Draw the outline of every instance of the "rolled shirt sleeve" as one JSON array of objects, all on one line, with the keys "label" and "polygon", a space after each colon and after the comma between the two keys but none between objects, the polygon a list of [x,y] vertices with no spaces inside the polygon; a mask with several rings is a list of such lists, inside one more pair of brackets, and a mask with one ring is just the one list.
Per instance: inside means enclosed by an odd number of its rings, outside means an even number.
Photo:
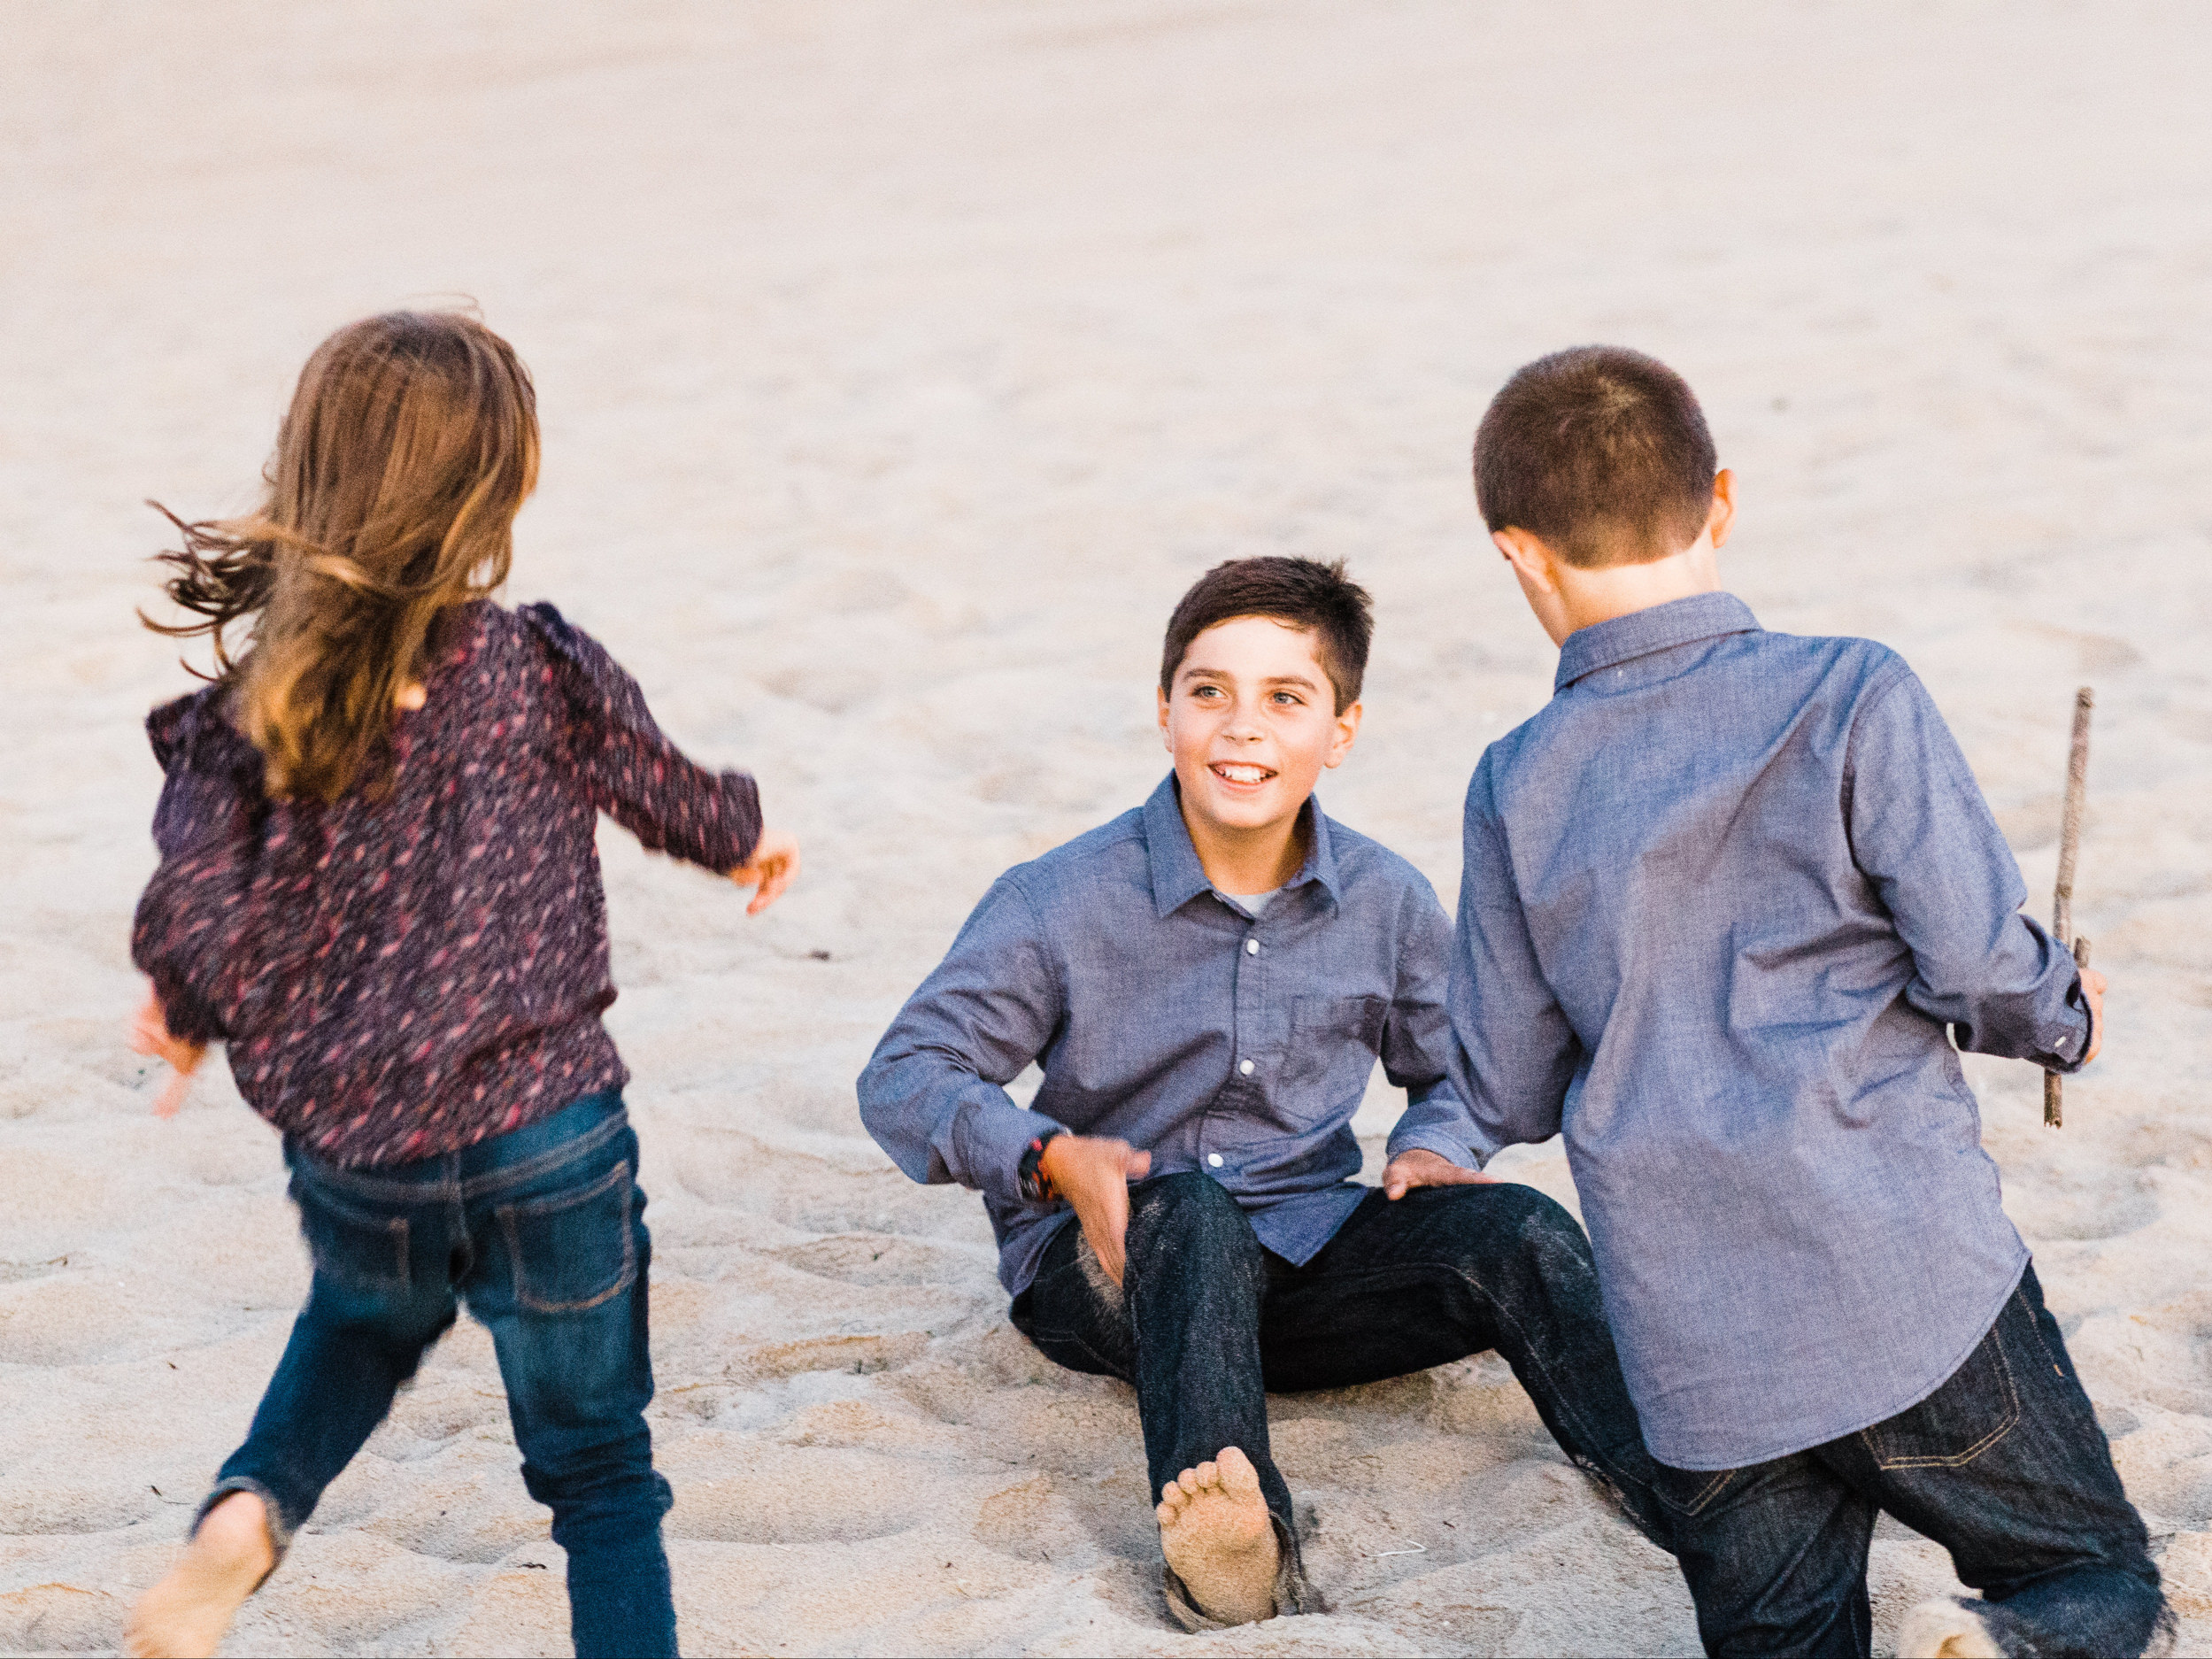
[{"label": "rolled shirt sleeve", "polygon": [[1542,1142],[1561,1131],[1565,1099],[1583,1052],[1578,1039],[1545,980],[1514,881],[1508,851],[1490,799],[1490,757],[1486,754],[1470,785],[1465,813],[1459,921],[1446,997],[1452,1031],[1452,1077],[1468,1106],[1483,1162],[1508,1145]]},{"label": "rolled shirt sleeve", "polygon": [[2026,1060],[2060,1073],[2078,1069],[2090,1047],[2090,1018],[2071,954],[2020,909],[2027,897],[2017,866],[1954,739],[1919,679],[1900,664],[1893,678],[1865,698],[1856,714],[1845,775],[1852,854],[1892,918],[1915,964],[1904,995],[1921,1012],[1950,1026],[1962,1050]]},{"label": "rolled shirt sleeve", "polygon": [[857,1086],[865,1126],[904,1172],[917,1182],[960,1184],[1009,1203],[1020,1203],[1019,1163],[1031,1140],[1064,1126],[1015,1104],[1004,1087],[1044,1051],[1064,1016],[1063,984],[1037,908],[1014,881],[1002,876],[972,913],[946,957],[911,998],[878,1045]]}]

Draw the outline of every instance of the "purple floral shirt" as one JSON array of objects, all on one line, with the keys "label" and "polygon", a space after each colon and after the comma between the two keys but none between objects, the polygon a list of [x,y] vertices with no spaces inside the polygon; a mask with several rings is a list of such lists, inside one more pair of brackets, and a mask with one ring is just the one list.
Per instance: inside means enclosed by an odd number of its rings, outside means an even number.
[{"label": "purple floral shirt", "polygon": [[270,799],[258,751],[227,721],[217,685],[156,709],[147,726],[166,779],[153,825],[162,860],[138,904],[133,959],[152,979],[174,1035],[225,1042],[236,1084],[252,1107],[312,1156],[347,1167],[389,1165],[456,1150],[528,1123],[628,1076],[599,1015],[615,997],[594,829],[604,810],[649,847],[721,872],[745,862],[760,833],[757,791],[750,775],[702,770],[662,737],[633,678],[548,604],[509,611],[480,600],[442,617],[422,710],[397,714],[389,791],[354,790],[332,805]]}]

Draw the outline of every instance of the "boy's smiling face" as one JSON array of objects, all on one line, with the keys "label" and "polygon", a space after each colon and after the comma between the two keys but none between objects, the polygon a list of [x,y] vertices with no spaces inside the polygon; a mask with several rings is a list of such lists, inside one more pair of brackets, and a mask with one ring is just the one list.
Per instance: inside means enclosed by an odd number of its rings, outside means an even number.
[{"label": "boy's smiling face", "polygon": [[1223,845],[1290,834],[1322,769],[1337,766],[1353,745],[1362,710],[1356,702],[1338,714],[1333,684],[1318,655],[1318,635],[1266,616],[1243,616],[1223,621],[1196,636],[1175,671],[1171,694],[1160,693],[1157,716],[1179,781],[1183,810],[1203,859],[1208,859],[1209,841]]}]

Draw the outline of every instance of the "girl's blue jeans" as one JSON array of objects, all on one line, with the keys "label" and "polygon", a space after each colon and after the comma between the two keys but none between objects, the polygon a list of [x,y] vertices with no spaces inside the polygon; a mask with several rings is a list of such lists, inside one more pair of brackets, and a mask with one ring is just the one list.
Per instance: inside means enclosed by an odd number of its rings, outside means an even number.
[{"label": "girl's blue jeans", "polygon": [[671,1490],[653,1468],[644,1409],[653,1395],[646,1314],[650,1244],[636,1176],[638,1146],[617,1092],[583,1098],[550,1118],[454,1154],[369,1170],[340,1170],[287,1146],[291,1189],[314,1262],[312,1290],[243,1445],[227,1460],[202,1513],[227,1493],[248,1489],[262,1496],[280,1555],[324,1493],[382,1419],[428,1347],[451,1325],[462,1300],[494,1339],[528,1492],[552,1510],[551,1536],[566,1552],[573,1640],[577,1655],[674,1655],[676,1647],[669,1572],[659,1530]]}]

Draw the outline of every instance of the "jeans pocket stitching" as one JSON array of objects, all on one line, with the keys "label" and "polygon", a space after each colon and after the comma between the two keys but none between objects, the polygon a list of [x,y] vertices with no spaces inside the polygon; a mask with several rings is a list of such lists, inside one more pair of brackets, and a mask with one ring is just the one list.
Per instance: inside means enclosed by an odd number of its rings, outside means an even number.
[{"label": "jeans pocket stitching", "polygon": [[552,1174],[597,1152],[628,1126],[626,1107],[618,1107],[610,1116],[574,1138],[521,1161],[459,1182],[462,1198],[481,1199],[504,1186],[511,1186]]},{"label": "jeans pocket stitching", "polygon": [[[508,1246],[513,1292],[519,1305],[530,1311],[543,1313],[577,1313],[597,1308],[630,1288],[636,1276],[636,1244],[632,1224],[632,1173],[628,1159],[619,1161],[604,1177],[580,1191],[559,1194],[548,1199],[500,1206],[496,1209]],[[620,1225],[623,1262],[616,1281],[589,1299],[569,1301],[548,1301],[531,1293],[526,1283],[518,1217],[550,1215],[583,1204],[620,1184],[623,1189]]]},{"label": "jeans pocket stitching", "polygon": [[2015,1287],[2012,1300],[2017,1302],[2039,1351],[2055,1373],[2063,1379],[2069,1374],[2044,1337],[2040,1321],[2036,1315],[2036,1309],[2030,1303],[2023,1290]]},{"label": "jeans pocket stitching", "polygon": [[[373,1285],[405,1291],[411,1288],[410,1223],[406,1216],[380,1216],[357,1209],[317,1187],[309,1186],[307,1201],[295,1200],[300,1204],[304,1224],[308,1201],[341,1221],[367,1231],[384,1233],[394,1251],[392,1278],[369,1277],[366,1282]],[[313,1231],[302,1224],[315,1269],[342,1282],[363,1283],[360,1276],[345,1271],[343,1264],[331,1261],[319,1249]]]},{"label": "jeans pocket stitching", "polygon": [[2017,1424],[2021,1414],[2016,1382],[1994,1326],[1985,1339],[1994,1358],[2004,1394],[2004,1405],[2000,1421],[1966,1449],[1954,1454],[1884,1457],[1873,1435],[1879,1424],[1861,1431],[1860,1439],[1874,1455],[1877,1467],[1884,1470],[1938,1468],[1954,1470],[1966,1466],[1996,1445]]},{"label": "jeans pocket stitching", "polygon": [[1738,1470],[1731,1469],[1714,1472],[1714,1477],[1694,1497],[1688,1504],[1678,1503],[1654,1485],[1653,1491],[1666,1507],[1686,1517],[1694,1517],[1708,1507]]}]

